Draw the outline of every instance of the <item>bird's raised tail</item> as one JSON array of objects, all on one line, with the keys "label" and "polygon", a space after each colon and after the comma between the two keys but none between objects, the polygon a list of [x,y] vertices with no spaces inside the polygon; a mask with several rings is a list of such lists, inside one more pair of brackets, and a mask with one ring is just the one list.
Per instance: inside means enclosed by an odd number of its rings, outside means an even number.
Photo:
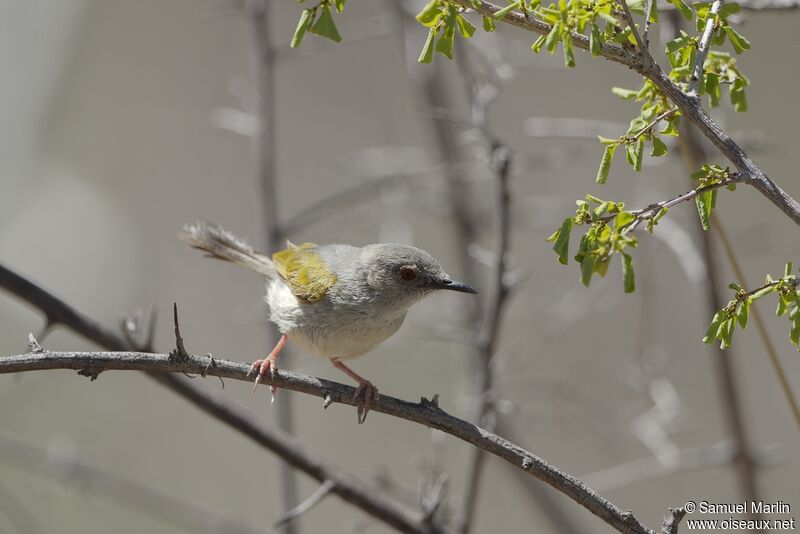
[{"label": "bird's raised tail", "polygon": [[256,251],[242,239],[218,225],[204,221],[199,221],[193,224],[185,226],[178,236],[182,241],[193,247],[206,252],[209,256],[231,262],[269,277],[274,277],[276,274],[275,265],[269,256]]}]

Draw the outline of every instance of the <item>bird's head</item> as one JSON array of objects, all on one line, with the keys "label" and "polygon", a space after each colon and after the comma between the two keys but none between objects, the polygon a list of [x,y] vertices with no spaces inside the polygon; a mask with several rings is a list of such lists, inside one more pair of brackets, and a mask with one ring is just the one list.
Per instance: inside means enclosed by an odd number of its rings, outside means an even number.
[{"label": "bird's head", "polygon": [[391,300],[397,305],[407,307],[432,292],[438,290],[446,290],[476,294],[477,291],[465,283],[457,281],[448,276],[435,259],[425,251],[411,246],[396,244],[374,244],[364,248],[360,264],[367,270],[367,282],[371,289],[383,299]]}]

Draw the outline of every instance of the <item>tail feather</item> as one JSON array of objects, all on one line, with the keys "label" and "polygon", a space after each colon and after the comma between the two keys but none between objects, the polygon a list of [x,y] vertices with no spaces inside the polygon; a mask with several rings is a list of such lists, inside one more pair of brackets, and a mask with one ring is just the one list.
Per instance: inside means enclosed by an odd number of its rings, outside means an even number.
[{"label": "tail feather", "polygon": [[247,242],[216,224],[203,221],[199,221],[193,224],[184,226],[183,230],[178,235],[179,239],[191,246],[205,252],[212,257],[228,261],[262,274],[271,278],[276,276],[275,265],[269,256],[254,250]]}]

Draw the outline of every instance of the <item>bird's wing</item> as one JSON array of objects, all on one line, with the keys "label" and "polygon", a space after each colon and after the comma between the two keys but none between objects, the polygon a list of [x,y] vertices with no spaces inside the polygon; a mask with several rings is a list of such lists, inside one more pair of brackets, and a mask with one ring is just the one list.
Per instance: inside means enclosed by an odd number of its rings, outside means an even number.
[{"label": "bird's wing", "polygon": [[298,246],[287,241],[287,248],[273,254],[272,258],[278,274],[287,284],[295,296],[300,300],[306,302],[314,302],[324,297],[327,292],[337,281],[336,275],[332,272],[319,254],[317,245],[312,243],[304,243]]}]

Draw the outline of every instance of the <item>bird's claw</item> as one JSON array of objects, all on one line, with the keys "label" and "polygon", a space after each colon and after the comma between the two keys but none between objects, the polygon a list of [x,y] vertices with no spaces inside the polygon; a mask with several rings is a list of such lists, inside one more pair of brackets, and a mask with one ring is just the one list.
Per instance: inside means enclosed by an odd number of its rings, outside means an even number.
[{"label": "bird's claw", "polygon": [[[252,394],[255,394],[258,386],[261,382],[268,371],[270,372],[270,377],[274,380],[277,369],[277,363],[272,355],[271,355],[266,358],[254,361],[251,365],[246,375],[249,376],[258,368],[258,373],[255,379]],[[273,384],[270,386],[271,402],[275,403],[275,396],[277,389]]]},{"label": "bird's claw", "polygon": [[370,409],[372,404],[378,401],[379,397],[378,389],[370,382],[366,380],[358,384],[353,398],[356,400],[363,395],[363,402],[357,407],[357,416],[358,424],[363,424]]}]

